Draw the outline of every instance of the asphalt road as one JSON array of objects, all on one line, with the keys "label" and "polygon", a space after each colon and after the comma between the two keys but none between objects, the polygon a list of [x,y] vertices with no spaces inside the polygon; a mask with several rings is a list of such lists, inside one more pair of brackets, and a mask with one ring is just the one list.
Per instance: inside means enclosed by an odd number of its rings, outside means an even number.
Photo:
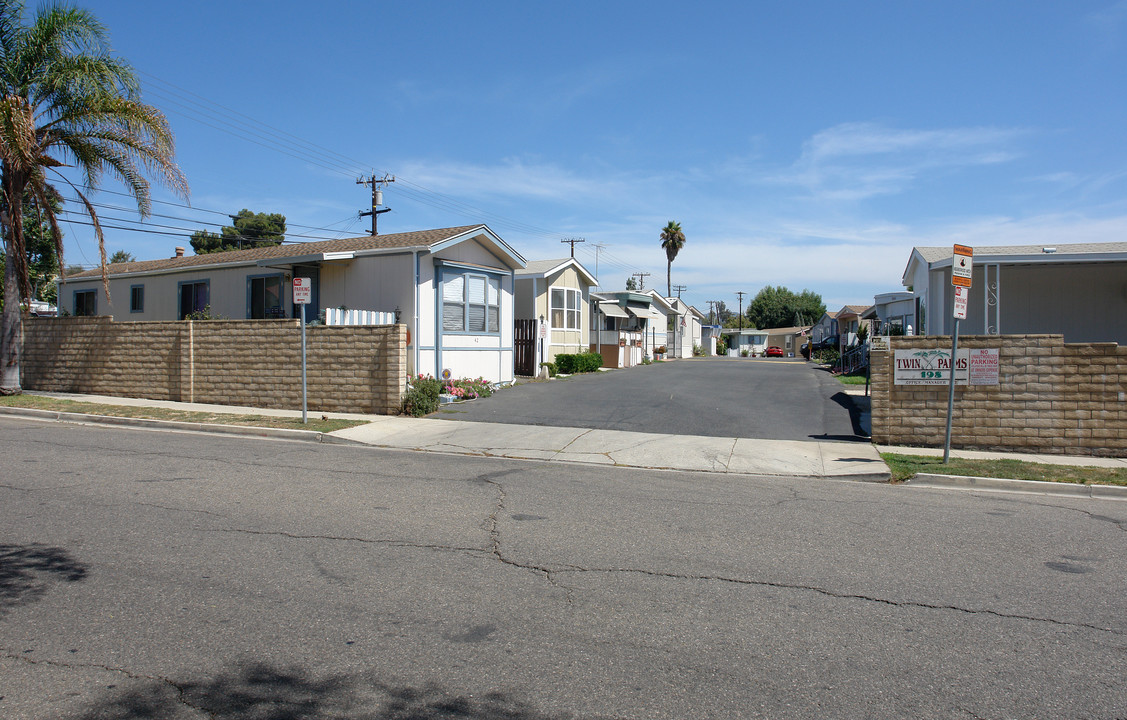
[{"label": "asphalt road", "polygon": [[546,426],[558,426],[704,436],[754,438],[780,440],[861,440],[860,429],[851,413],[853,405],[842,390],[843,386],[826,372],[804,361],[778,359],[696,358],[612,371],[577,375],[548,382],[529,382],[501,391],[488,398],[443,407],[433,418]]},{"label": "asphalt road", "polygon": [[542,720],[575,717],[656,718],[890,718],[1127,717],[1127,503],[790,479],[744,478],[539,463],[0,419],[0,717],[7,719],[401,719]]}]

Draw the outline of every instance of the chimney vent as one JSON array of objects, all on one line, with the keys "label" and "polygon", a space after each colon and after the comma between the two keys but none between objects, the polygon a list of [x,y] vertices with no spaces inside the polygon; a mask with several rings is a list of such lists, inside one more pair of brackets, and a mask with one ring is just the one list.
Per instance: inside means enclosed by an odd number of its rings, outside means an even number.
[{"label": "chimney vent", "polygon": [[180,258],[184,256],[185,252],[185,247],[177,246],[175,249],[175,257]]}]

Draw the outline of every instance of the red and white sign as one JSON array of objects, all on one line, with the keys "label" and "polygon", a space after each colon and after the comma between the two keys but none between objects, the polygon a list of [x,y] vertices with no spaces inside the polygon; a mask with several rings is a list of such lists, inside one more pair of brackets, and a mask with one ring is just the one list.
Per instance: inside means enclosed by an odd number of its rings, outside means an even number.
[{"label": "red and white sign", "polygon": [[311,282],[311,278],[293,277],[293,302],[296,304],[307,304],[311,303],[312,287]]},{"label": "red and white sign", "polygon": [[972,286],[973,247],[954,244],[953,249],[952,276],[952,285],[969,288]]},{"label": "red and white sign", "polygon": [[966,319],[967,315],[967,310],[969,299],[969,288],[961,286],[955,286],[955,290],[953,316],[956,319]]},{"label": "red and white sign", "polygon": [[999,349],[994,349],[974,349],[969,352],[969,365],[968,380],[970,385],[999,385]]}]

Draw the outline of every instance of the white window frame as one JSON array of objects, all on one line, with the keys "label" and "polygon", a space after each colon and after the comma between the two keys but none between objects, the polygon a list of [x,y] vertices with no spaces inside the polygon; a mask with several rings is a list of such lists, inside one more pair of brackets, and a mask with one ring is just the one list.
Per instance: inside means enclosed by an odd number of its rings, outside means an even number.
[{"label": "white window frame", "polygon": [[[470,272],[455,272],[448,269],[442,275],[442,293],[440,298],[442,305],[442,332],[446,334],[500,335],[501,298],[503,293],[500,279],[486,274]],[[479,330],[470,328],[471,307],[482,308],[484,328]],[[471,302],[470,289],[471,283],[484,282],[484,302]],[[447,321],[455,316],[448,316],[448,308],[461,307],[461,329],[447,327]],[[461,280],[461,300],[456,300],[448,295],[449,287],[459,279]]]},{"label": "white window frame", "polygon": [[[582,292],[578,289],[568,287],[554,286],[549,288],[549,318],[550,326],[553,330],[568,331],[582,331]],[[557,291],[563,293],[563,306],[557,306],[555,295]],[[574,297],[574,307],[568,307],[568,297]],[[555,318],[558,310],[563,323],[558,325]],[[574,328],[570,325],[573,320]]]}]

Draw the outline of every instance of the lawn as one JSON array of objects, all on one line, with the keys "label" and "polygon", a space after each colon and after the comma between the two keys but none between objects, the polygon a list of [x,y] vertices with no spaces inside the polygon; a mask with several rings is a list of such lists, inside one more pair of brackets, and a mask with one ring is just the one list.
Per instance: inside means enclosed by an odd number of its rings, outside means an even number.
[{"label": "lawn", "polygon": [[156,407],[141,407],[94,403],[52,398],[27,394],[0,397],[0,406],[27,408],[63,412],[115,417],[161,420],[193,423],[309,430],[326,433],[365,424],[362,420],[324,419],[317,413],[308,413],[309,423],[303,424],[300,418],[189,411]]},{"label": "lawn", "polygon": [[891,469],[894,482],[906,480],[919,473],[1045,481],[1079,484],[1127,485],[1127,468],[1108,468],[1054,465],[1007,459],[986,460],[953,458],[945,465],[941,457],[882,453],[882,457]]}]

